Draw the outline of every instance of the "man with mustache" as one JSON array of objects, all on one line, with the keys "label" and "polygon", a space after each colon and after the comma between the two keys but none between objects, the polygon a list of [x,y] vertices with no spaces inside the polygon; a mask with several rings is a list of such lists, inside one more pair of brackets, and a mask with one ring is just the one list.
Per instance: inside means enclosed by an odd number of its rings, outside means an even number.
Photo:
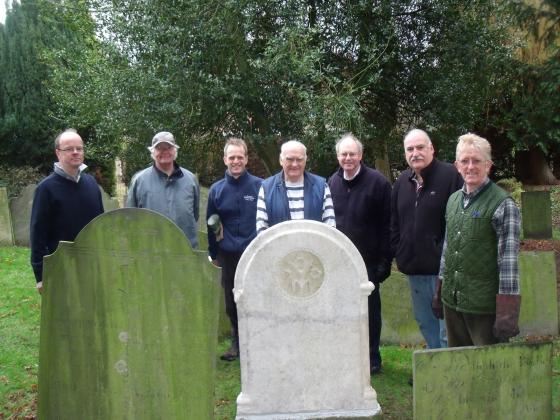
[{"label": "man with mustache", "polygon": [[434,148],[427,133],[419,129],[413,129],[404,138],[405,157],[410,167],[401,174],[393,187],[391,202],[392,207],[391,228],[391,247],[400,271],[408,276],[414,315],[428,348],[439,348],[447,346],[446,340],[445,323],[437,318],[432,311],[432,300],[438,286],[438,277],[440,260],[445,232],[445,211],[447,201],[450,195],[462,187],[463,181],[459,173],[452,164],[441,162],[434,158]]}]

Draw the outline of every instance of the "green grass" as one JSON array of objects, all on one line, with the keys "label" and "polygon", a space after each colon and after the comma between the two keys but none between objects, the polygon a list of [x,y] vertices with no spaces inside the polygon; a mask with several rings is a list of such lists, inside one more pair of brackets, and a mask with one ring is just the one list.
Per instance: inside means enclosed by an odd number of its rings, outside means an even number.
[{"label": "green grass", "polygon": [[2,404],[0,412],[5,415],[12,415],[17,418],[24,418],[28,415],[34,413],[37,388],[39,333],[40,305],[40,298],[35,288],[35,283],[32,271],[29,264],[29,250],[25,248],[10,247],[12,248],[0,248],[0,288],[2,295],[0,302],[0,400]]},{"label": "green grass", "polygon": [[[0,302],[0,418],[33,419],[36,411],[40,308],[40,298],[35,289],[35,283],[29,264],[29,252],[27,248],[10,247],[0,249],[0,288],[2,295]],[[394,346],[382,346],[383,370],[380,374],[373,377],[372,384],[376,391],[385,419],[413,419],[412,387],[407,384],[412,374],[412,354],[415,348]],[[239,361],[227,362],[218,359],[217,364],[215,396],[215,418],[220,420],[235,419],[236,399],[240,391],[240,372]],[[553,381],[554,419],[560,419],[560,340],[555,340]],[[218,354],[224,352],[229,344],[227,340],[219,344]]]}]

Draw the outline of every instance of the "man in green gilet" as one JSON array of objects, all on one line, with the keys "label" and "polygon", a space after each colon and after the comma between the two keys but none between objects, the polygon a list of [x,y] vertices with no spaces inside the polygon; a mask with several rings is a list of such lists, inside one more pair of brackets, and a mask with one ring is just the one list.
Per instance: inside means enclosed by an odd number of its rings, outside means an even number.
[{"label": "man in green gilet", "polygon": [[439,293],[442,301],[447,330],[449,347],[493,344],[506,341],[519,333],[518,321],[521,298],[519,285],[518,262],[520,224],[520,213],[512,198],[487,177],[492,166],[491,147],[487,140],[470,133],[460,137],[456,151],[456,166],[464,180],[464,187],[450,196],[446,210],[446,237],[440,267],[441,289]]}]

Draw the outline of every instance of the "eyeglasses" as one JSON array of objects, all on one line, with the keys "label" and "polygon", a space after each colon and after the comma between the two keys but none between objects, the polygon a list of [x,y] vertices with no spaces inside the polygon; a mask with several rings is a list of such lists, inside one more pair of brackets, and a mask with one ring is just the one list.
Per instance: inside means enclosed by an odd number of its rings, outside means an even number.
[{"label": "eyeglasses", "polygon": [[83,153],[84,151],[84,147],[67,147],[62,149],[60,148],[57,149],[61,151],[62,152],[72,152]]},{"label": "eyeglasses", "polygon": [[354,158],[358,155],[356,153],[350,152],[347,152],[343,153],[339,153],[338,156],[342,158]]},{"label": "eyeglasses", "polygon": [[474,159],[463,159],[459,161],[459,164],[464,167],[466,167],[470,164],[469,163],[473,166],[479,166],[487,162],[486,160]]},{"label": "eyeglasses", "polygon": [[303,163],[305,160],[305,158],[303,157],[285,157],[283,160],[290,164],[296,163],[299,164]]}]

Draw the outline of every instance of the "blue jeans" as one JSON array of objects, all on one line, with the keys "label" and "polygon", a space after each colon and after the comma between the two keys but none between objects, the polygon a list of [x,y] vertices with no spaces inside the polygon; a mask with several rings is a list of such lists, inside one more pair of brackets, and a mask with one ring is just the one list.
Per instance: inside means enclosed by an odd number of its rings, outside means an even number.
[{"label": "blue jeans", "polygon": [[414,315],[420,330],[426,342],[429,349],[439,348],[443,348],[447,347],[447,338],[445,325],[445,321],[437,319],[434,315],[431,307],[432,299],[435,293],[437,279],[437,275],[412,275],[408,277],[410,288]]}]

